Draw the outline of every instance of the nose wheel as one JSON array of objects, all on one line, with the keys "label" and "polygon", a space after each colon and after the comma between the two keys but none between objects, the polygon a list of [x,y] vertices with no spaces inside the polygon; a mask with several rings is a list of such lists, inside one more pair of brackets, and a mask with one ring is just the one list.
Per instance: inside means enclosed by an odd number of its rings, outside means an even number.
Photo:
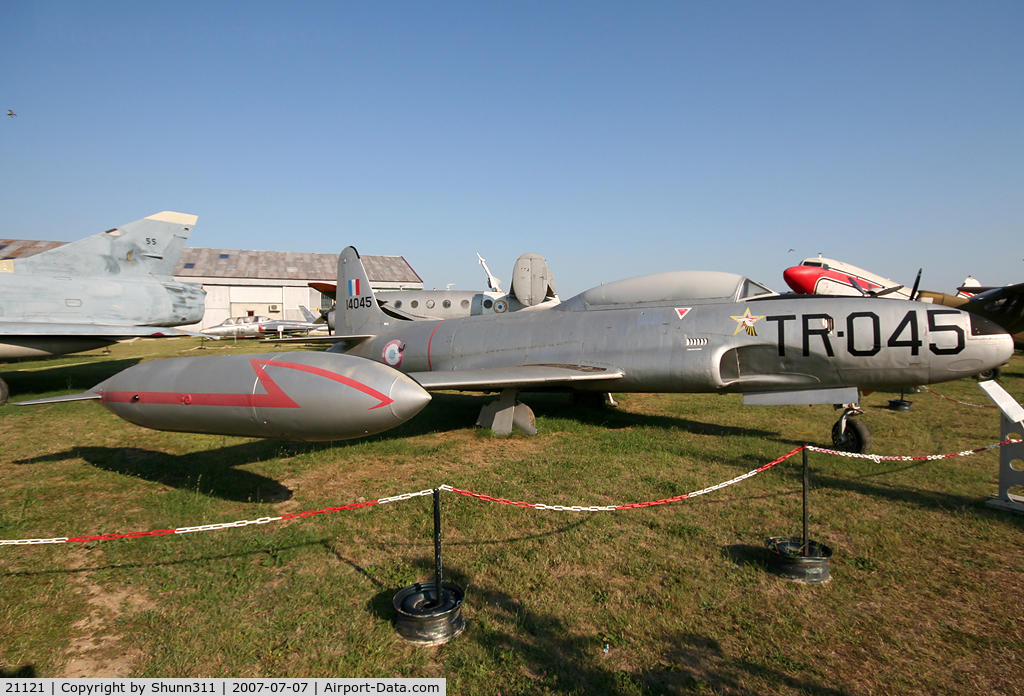
[{"label": "nose wheel", "polygon": [[872,443],[872,438],[867,426],[860,421],[851,417],[863,412],[858,408],[848,408],[832,428],[832,441],[835,449],[846,452],[862,454],[870,450]]}]

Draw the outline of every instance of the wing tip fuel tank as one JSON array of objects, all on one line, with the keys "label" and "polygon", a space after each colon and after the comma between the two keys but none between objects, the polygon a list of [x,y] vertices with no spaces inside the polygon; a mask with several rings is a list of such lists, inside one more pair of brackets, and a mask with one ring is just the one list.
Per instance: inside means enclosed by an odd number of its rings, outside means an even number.
[{"label": "wing tip fuel tank", "polygon": [[118,416],[138,425],[160,430],[309,441],[344,440],[378,433],[400,425],[418,413],[432,398],[414,380],[386,365],[336,353],[288,353],[175,358],[142,363],[124,370],[94,388],[102,404]]}]

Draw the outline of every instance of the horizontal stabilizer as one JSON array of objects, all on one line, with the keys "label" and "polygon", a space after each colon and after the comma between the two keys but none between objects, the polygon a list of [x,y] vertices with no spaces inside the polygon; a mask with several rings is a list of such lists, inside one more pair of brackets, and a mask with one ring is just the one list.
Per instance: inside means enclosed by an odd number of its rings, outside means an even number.
[{"label": "horizontal stabilizer", "polygon": [[859,403],[859,393],[857,388],[852,387],[848,388],[772,391],[743,393],[743,405],[830,405]]},{"label": "horizontal stabilizer", "polygon": [[570,365],[526,365],[522,366],[499,368],[484,368],[463,370],[424,372],[412,372],[407,374],[428,390],[461,390],[474,391],[520,387],[551,386],[589,381],[614,380],[621,379],[625,372],[619,368]]},{"label": "horizontal stabilizer", "polygon": [[22,406],[48,404],[74,401],[93,400],[97,400],[101,399],[101,393],[97,392],[85,392],[77,394],[58,396],[18,402],[10,402],[15,406]]}]

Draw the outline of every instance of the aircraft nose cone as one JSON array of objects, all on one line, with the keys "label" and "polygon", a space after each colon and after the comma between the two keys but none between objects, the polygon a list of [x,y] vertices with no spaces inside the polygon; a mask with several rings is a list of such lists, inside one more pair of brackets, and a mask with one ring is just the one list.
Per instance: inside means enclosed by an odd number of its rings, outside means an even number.
[{"label": "aircraft nose cone", "polygon": [[404,422],[410,419],[426,406],[432,398],[418,383],[404,374],[399,373],[390,387],[389,397],[394,400],[390,405],[390,410],[399,422]]},{"label": "aircraft nose cone", "polygon": [[999,336],[998,353],[1000,364],[1007,362],[1013,355],[1015,350],[1015,346],[1013,338],[1008,332]]},{"label": "aircraft nose cone", "polygon": [[805,266],[794,266],[784,270],[783,275],[785,281],[793,291],[802,294],[813,294],[814,290],[814,286],[818,276],[821,272],[820,268]]}]

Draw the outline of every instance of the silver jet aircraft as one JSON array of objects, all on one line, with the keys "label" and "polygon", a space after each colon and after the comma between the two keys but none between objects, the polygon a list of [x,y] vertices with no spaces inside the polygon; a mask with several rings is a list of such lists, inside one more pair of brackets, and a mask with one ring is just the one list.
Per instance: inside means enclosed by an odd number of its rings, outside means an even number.
[{"label": "silver jet aircraft", "polygon": [[202,329],[200,333],[206,336],[227,337],[266,337],[276,335],[280,337],[293,334],[308,334],[313,331],[327,328],[325,320],[314,316],[308,309],[300,305],[299,309],[305,317],[305,321],[272,319],[265,316],[247,316],[231,317],[225,320],[220,324]]},{"label": "silver jet aircraft", "polygon": [[[199,284],[176,282],[171,275],[196,220],[196,216],[167,211],[28,257],[0,260],[0,359],[59,355],[95,349],[127,338],[194,335],[168,327],[200,322],[205,309],[205,292]],[[0,404],[6,400],[7,386],[0,380]]]},{"label": "silver jet aircraft", "polygon": [[259,327],[261,323],[272,321],[268,316],[249,316],[229,317],[219,324],[202,329],[200,333],[206,336],[229,337],[255,337],[261,334]]},{"label": "silver jet aircraft", "polygon": [[716,272],[670,272],[619,281],[593,288],[547,311],[412,322],[394,320],[379,308],[356,250],[348,246],[339,257],[338,285],[354,281],[366,291],[339,303],[339,342],[328,352],[165,359],[133,366],[82,394],[49,398],[26,403],[94,399],[130,422],[157,429],[311,440],[343,439],[385,430],[414,416],[429,400],[430,390],[498,391],[500,398],[483,408],[477,423],[507,435],[514,425],[535,434],[532,412],[516,400],[520,390],[553,389],[577,391],[742,393],[747,404],[838,404],[847,406],[832,433],[837,447],[860,452],[871,444],[866,427],[850,416],[858,412],[859,392],[953,380],[1001,365],[1014,351],[1011,337],[991,322],[955,309],[883,299],[781,296],[740,275]]},{"label": "silver jet aircraft", "polygon": [[[516,400],[518,390],[555,387],[579,391],[743,393],[746,404],[845,404],[843,415],[833,430],[835,445],[853,451],[866,450],[871,438],[863,424],[848,417],[859,413],[859,392],[914,386],[962,378],[1005,363],[1014,351],[1011,338],[992,322],[956,309],[875,298],[828,298],[779,295],[745,277],[729,273],[684,271],[637,277],[595,287],[547,311],[400,324],[388,320],[371,295],[350,298],[340,306],[339,339],[348,339],[331,349],[381,362],[403,371],[428,390],[501,391],[500,399],[484,408],[478,423],[508,434],[513,423],[529,432],[533,414]],[[339,257],[339,283],[365,275],[355,248],[347,247]]]}]

